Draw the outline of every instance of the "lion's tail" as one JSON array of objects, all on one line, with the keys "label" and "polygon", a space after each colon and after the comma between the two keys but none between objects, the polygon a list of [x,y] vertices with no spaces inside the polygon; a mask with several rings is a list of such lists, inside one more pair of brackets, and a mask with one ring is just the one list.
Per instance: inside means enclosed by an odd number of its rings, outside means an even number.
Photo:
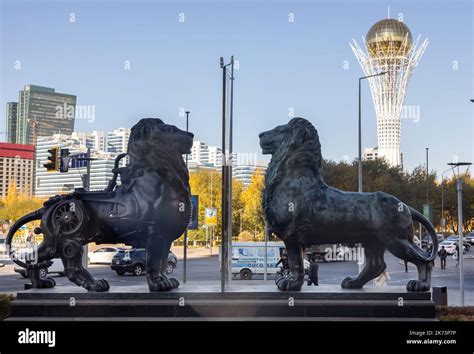
[{"label": "lion's tail", "polygon": [[31,221],[40,220],[45,210],[44,208],[41,208],[26,215],[25,215],[19,219],[12,225],[7,234],[5,243],[9,255],[13,262],[21,266],[26,268],[27,266],[25,263],[15,257],[14,252],[12,245],[13,238],[16,232],[24,225]]},{"label": "lion's tail", "polygon": [[[429,220],[425,218],[423,214],[422,214],[416,210],[410,207],[409,207],[413,220],[418,222],[422,224],[427,230],[430,235],[432,240],[433,246],[431,250],[431,255],[426,258],[426,261],[429,262],[433,261],[436,257],[438,251],[439,243],[437,234],[433,226]],[[421,240],[421,235],[420,237],[420,242]]]}]

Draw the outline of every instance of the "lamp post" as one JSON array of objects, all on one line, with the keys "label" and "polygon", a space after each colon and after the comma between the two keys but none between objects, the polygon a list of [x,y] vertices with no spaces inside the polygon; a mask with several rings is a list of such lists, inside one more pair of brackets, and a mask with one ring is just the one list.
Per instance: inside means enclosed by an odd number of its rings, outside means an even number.
[{"label": "lamp post", "polygon": [[362,77],[359,78],[358,99],[358,193],[362,192],[362,154],[361,131],[361,80],[369,78],[379,76],[387,74],[387,72],[382,72],[380,73],[366,76]]},{"label": "lamp post", "polygon": [[[456,176],[457,203],[458,205],[458,234],[459,238],[458,245],[458,260],[459,266],[460,288],[460,292],[461,306],[464,306],[464,280],[463,257],[463,252],[464,248],[462,214],[462,184],[463,182],[459,170],[460,166],[467,166],[467,170],[472,163],[466,162],[459,162],[455,163],[448,163],[448,165],[452,166],[453,171]],[[455,168],[457,168],[457,174],[455,169]]]},{"label": "lamp post", "polygon": [[446,221],[444,217],[444,174],[447,172],[451,171],[453,169],[448,169],[442,172],[441,191],[441,225],[443,229],[443,235],[446,231],[445,226]]},{"label": "lamp post", "polygon": [[[187,273],[187,256],[188,236],[188,229],[186,228],[184,232],[184,236],[183,255],[183,283],[186,283]],[[185,111],[186,117],[186,132],[188,132],[189,128],[189,117],[190,111]],[[187,153],[185,157],[186,169],[188,166],[188,154]]]},{"label": "lamp post", "polygon": [[[379,76],[387,74],[387,72],[381,72],[381,73],[365,76],[359,78],[358,93],[358,192],[361,193],[362,191],[362,153],[361,130],[361,83],[363,79]],[[362,271],[365,261],[362,255],[358,262],[359,268],[359,275]],[[363,246],[359,243],[359,250]]]},{"label": "lamp post", "polygon": [[[225,65],[223,56],[220,59],[220,67],[222,70],[222,120],[222,198],[221,202],[222,208],[222,214],[221,261],[221,292],[225,292],[225,285],[228,284],[232,275],[231,270],[231,257],[228,256],[232,246],[232,147],[233,141],[232,137],[233,131],[233,87],[234,75],[233,71],[234,65],[234,57],[232,56],[229,63]],[[229,145],[229,149],[226,151],[227,138],[226,140],[227,130],[227,118],[226,120],[227,107],[226,103],[227,97],[227,79],[229,73],[230,81],[230,109]],[[226,70],[230,65],[230,73]]]}]

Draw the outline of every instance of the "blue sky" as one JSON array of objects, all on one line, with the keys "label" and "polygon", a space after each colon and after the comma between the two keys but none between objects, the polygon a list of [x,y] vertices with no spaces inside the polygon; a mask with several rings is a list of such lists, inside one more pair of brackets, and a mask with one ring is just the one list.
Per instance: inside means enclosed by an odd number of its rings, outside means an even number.
[{"label": "blue sky", "polygon": [[[415,36],[429,37],[430,43],[410,82],[405,104],[420,107],[420,122],[404,119],[402,123],[402,149],[406,169],[410,170],[425,161],[425,147],[430,147],[430,166],[440,173],[455,156],[460,160],[473,160],[473,104],[468,101],[473,97],[473,6],[471,1],[222,1],[19,1],[1,0],[1,81],[0,104],[18,100],[18,92],[27,83],[53,87],[58,91],[77,95],[79,105],[94,105],[96,113],[95,122],[76,120],[77,131],[109,130],[124,126],[131,127],[139,118],[154,116],[183,128],[185,123],[179,112],[180,107],[191,110],[190,129],[198,139],[220,146],[221,88],[220,56],[234,55],[239,61],[235,84],[235,125],[234,150],[241,152],[259,152],[258,133],[288,121],[289,110],[310,120],[317,128],[321,137],[323,157],[334,160],[355,159],[357,151],[357,83],[362,71],[348,44],[354,38],[359,42],[373,23],[387,16],[388,4],[393,18],[400,14]],[[368,84],[363,87],[363,147],[376,146],[376,120]],[[16,60],[21,61],[21,70],[14,69]],[[123,69],[125,60],[130,61],[130,70]],[[294,22],[288,22],[289,13],[294,13]],[[5,127],[4,113],[0,121],[0,126]],[[184,14],[184,22],[179,22],[180,14]],[[71,12],[76,22],[70,22]]]}]

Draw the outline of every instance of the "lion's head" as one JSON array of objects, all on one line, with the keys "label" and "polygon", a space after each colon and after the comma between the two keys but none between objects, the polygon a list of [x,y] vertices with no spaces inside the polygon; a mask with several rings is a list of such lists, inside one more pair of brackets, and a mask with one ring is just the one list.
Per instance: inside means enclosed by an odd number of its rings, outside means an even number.
[{"label": "lion's head", "polygon": [[128,154],[130,158],[130,166],[132,171],[143,170],[150,170],[155,171],[162,177],[169,181],[172,186],[181,190],[184,188],[189,190],[189,178],[188,171],[182,156],[184,154],[189,154],[193,143],[194,134],[183,131],[172,125],[165,124],[162,120],[155,118],[144,118],[132,127],[128,147]]},{"label": "lion's head", "polygon": [[298,168],[307,167],[313,169],[315,173],[321,174],[322,170],[322,164],[321,147],[317,131],[309,121],[303,118],[294,118],[287,124],[278,126],[271,130],[259,134],[260,140],[260,144],[263,154],[272,154],[272,161],[269,168],[278,166],[283,168],[282,163],[287,167],[293,166]]},{"label": "lion's head", "polygon": [[294,179],[294,173],[305,170],[305,176],[309,172],[313,175],[314,179],[320,181],[323,186],[324,182],[322,176],[322,163],[321,148],[317,131],[311,123],[303,118],[294,118],[287,124],[278,126],[272,130],[264,132],[259,135],[260,139],[260,144],[263,154],[272,154],[272,158],[265,174],[265,188],[263,202],[266,218],[270,225],[274,224],[276,217],[272,201],[273,196],[278,185],[286,178]]}]

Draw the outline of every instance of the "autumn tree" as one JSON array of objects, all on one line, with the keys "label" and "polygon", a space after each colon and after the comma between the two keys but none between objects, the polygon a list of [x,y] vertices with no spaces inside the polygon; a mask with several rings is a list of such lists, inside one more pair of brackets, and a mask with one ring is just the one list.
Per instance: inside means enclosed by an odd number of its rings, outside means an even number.
[{"label": "autumn tree", "polygon": [[242,192],[243,215],[242,216],[244,229],[254,234],[254,241],[260,240],[264,240],[264,229],[265,221],[262,206],[262,198],[264,186],[264,175],[258,169],[252,176],[250,185]]},{"label": "autumn tree", "polygon": [[24,215],[42,207],[43,200],[38,198],[32,197],[24,193],[18,192],[16,184],[14,180],[10,181],[8,192],[6,198],[4,199],[0,208],[0,220],[10,223],[14,222]]}]

